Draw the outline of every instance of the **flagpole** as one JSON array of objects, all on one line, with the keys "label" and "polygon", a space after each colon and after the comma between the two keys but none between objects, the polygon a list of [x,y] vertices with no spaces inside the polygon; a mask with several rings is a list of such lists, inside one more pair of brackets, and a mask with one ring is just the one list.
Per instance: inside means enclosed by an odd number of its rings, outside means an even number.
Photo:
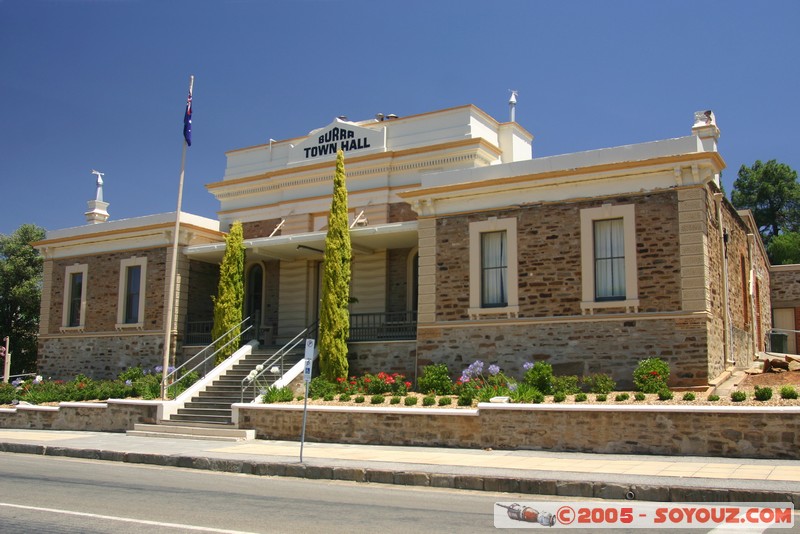
[{"label": "flagpole", "polygon": [[[182,206],[182,199],[188,141],[185,134],[182,151],[175,223],[173,234],[172,255],[167,284],[168,284],[166,309],[164,321],[165,329],[161,391],[161,398],[167,400],[167,383],[171,344],[175,294],[175,288],[177,265],[177,259],[179,251],[179,237],[180,217]],[[194,77],[192,74],[189,81],[189,101],[186,106],[190,112],[191,98],[193,89]]]}]

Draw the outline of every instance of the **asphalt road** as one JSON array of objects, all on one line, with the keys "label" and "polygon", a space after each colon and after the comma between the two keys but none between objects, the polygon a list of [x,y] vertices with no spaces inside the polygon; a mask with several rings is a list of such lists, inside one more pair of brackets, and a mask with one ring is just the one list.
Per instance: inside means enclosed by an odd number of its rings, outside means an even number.
[{"label": "asphalt road", "polygon": [[[0,453],[0,532],[5,534],[30,533],[160,533],[192,532],[311,533],[315,534],[373,532],[387,533],[452,532],[464,533],[497,531],[494,525],[495,502],[519,502],[545,510],[553,507],[552,502],[563,498],[457,490],[255,476],[99,461]],[[799,532],[797,525],[793,530],[771,528],[768,532]],[[603,532],[644,532],[640,530],[614,529]],[[604,501],[574,499],[575,503],[599,503]],[[727,531],[692,529],[693,533]],[[737,532],[765,532],[761,528]],[[585,529],[570,529],[570,532],[592,532]]]}]

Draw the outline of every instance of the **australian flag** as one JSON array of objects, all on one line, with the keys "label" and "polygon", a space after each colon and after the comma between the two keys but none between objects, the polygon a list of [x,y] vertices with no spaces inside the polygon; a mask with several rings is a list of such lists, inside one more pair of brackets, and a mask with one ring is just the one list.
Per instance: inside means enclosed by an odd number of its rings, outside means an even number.
[{"label": "australian flag", "polygon": [[191,146],[191,134],[192,112],[192,96],[190,91],[188,96],[184,118],[184,123],[183,134],[187,144],[187,146]]}]

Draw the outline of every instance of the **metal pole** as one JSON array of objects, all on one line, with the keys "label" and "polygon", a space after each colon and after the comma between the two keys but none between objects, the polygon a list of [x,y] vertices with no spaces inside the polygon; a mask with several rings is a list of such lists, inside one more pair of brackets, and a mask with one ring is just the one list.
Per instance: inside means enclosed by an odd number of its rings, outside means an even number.
[{"label": "metal pole", "polygon": [[8,384],[10,376],[10,370],[11,356],[9,344],[9,337],[7,336],[4,338],[5,348],[4,369],[3,382]]},{"label": "metal pole", "polygon": [[[165,321],[165,330],[161,392],[162,399],[167,400],[167,378],[169,365],[174,307],[175,289],[175,282],[177,266],[177,259],[179,251],[179,237],[180,217],[182,206],[182,199],[185,169],[185,164],[187,148],[187,142],[185,138],[183,143],[180,172],[178,195],[174,229],[173,234],[172,255],[168,279],[167,302],[164,323]],[[189,85],[189,94],[191,97],[193,89],[194,76],[190,76]]]}]

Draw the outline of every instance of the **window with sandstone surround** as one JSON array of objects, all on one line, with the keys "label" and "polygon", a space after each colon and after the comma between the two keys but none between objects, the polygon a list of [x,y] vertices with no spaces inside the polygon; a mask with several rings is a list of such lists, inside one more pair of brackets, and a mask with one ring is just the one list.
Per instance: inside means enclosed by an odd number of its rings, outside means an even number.
[{"label": "window with sandstone surround", "polygon": [[606,204],[597,208],[582,209],[580,213],[581,225],[582,312],[592,314],[597,310],[608,308],[624,308],[628,312],[638,312],[638,281],[636,260],[635,205],[614,205]]},{"label": "window with sandstone surround", "polygon": [[134,257],[120,261],[120,268],[116,328],[142,328],[144,323],[145,287],[147,261],[145,257]]},{"label": "window with sandstone surround", "polygon": [[88,272],[88,264],[76,264],[65,268],[63,311],[62,316],[62,331],[76,330],[83,330],[85,325],[86,307],[86,296]]},{"label": "window with sandstone surround", "polygon": [[470,280],[470,301],[469,316],[474,319],[499,316],[516,317],[519,311],[518,300],[517,233],[517,218],[492,218],[485,221],[472,222],[469,226],[470,240],[469,276]]}]

